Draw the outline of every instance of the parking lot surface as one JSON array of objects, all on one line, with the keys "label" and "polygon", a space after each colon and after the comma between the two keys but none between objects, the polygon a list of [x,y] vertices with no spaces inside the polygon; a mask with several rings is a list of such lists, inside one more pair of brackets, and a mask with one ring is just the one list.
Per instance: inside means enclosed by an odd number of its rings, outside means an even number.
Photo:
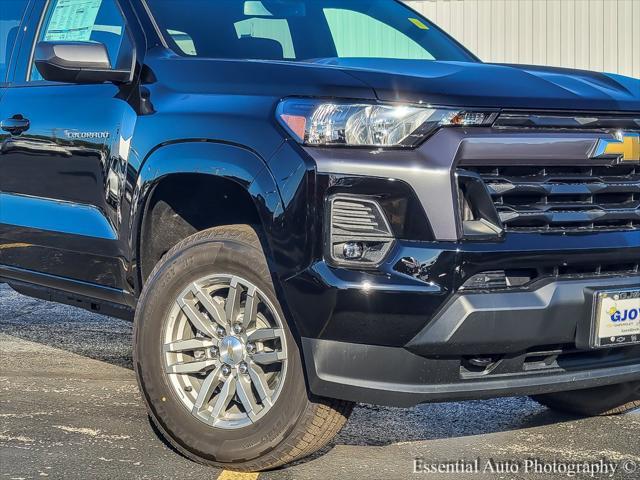
[{"label": "parking lot surface", "polygon": [[[257,479],[257,474],[234,474],[200,466],[181,457],[159,440],[149,423],[137,389],[131,363],[131,323],[21,296],[4,285],[0,285],[0,479],[171,479],[175,478],[224,479]],[[511,398],[486,401],[423,405],[408,410],[359,405],[347,425],[332,445],[310,458],[276,471],[259,474],[259,479],[351,479],[470,478],[541,479],[570,478],[564,473],[544,473],[543,469],[560,469],[586,463],[612,463],[609,471],[600,474],[580,473],[571,478],[640,478],[640,411],[609,418],[580,419],[554,413],[526,398]],[[481,473],[441,473],[415,472],[416,459],[424,465],[441,464],[451,468],[472,468],[477,460]]]}]

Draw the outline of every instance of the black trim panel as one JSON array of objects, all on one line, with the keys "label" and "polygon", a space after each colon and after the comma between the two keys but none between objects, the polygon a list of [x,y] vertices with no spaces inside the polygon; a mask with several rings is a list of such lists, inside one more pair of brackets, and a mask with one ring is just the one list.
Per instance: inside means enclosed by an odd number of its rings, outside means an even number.
[{"label": "black trim panel", "polygon": [[0,277],[10,284],[18,282],[19,283],[37,285],[49,289],[57,291],[64,292],[79,296],[97,299],[118,305],[128,305],[127,299],[130,295],[123,291],[86,282],[79,281],[24,269],[4,265],[0,265]]},{"label": "black trim panel", "polygon": [[493,398],[504,396],[535,395],[568,390],[576,390],[640,380],[640,359],[625,364],[607,367],[545,374],[534,373],[497,378],[483,378],[467,381],[442,381],[442,371],[456,367],[454,360],[429,360],[411,353],[401,348],[385,347],[303,338],[302,345],[305,356],[308,380],[311,391],[316,395],[352,401],[400,407],[410,407],[421,403]]}]

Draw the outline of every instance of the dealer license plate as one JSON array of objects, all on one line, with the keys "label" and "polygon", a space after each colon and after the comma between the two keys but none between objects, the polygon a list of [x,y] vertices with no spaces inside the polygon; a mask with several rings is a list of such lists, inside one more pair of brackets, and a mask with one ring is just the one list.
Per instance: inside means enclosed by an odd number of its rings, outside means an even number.
[{"label": "dealer license plate", "polygon": [[630,289],[619,291],[601,291],[596,293],[592,334],[592,347],[597,348],[602,348],[635,344],[640,344],[640,289]]}]

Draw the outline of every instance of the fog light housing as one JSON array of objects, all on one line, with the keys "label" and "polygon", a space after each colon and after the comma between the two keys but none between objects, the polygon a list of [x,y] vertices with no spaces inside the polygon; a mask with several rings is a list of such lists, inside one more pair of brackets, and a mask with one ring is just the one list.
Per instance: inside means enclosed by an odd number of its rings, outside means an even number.
[{"label": "fog light housing", "polygon": [[344,244],[343,251],[343,256],[348,260],[357,260],[362,258],[364,253],[364,244],[361,242],[348,242]]},{"label": "fog light housing", "polygon": [[381,263],[390,249],[394,241],[389,224],[379,204],[372,199],[348,195],[336,195],[329,198],[328,203],[329,218],[328,253],[333,263],[340,265],[350,265],[364,267],[375,267]]}]

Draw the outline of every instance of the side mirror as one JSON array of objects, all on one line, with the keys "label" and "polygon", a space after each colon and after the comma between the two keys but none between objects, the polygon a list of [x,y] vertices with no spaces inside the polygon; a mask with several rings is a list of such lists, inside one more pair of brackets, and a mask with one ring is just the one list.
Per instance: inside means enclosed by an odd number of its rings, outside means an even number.
[{"label": "side mirror", "polygon": [[132,69],[126,70],[120,70],[112,69],[107,50],[104,44],[96,42],[69,42],[65,41],[55,42],[42,41],[36,45],[35,54],[35,65],[44,79],[50,81],[70,83],[102,83],[106,82],[119,83],[126,83],[131,81]]}]

